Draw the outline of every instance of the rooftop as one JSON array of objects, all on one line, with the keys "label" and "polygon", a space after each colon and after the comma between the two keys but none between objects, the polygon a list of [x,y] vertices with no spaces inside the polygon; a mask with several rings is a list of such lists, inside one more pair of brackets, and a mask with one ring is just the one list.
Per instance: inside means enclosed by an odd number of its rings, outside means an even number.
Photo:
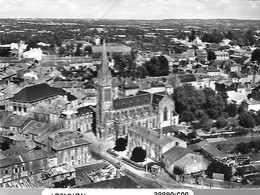
[{"label": "rooftop", "polygon": [[26,87],[21,90],[11,98],[10,99],[11,101],[16,102],[20,102],[31,103],[45,99],[59,95],[66,95],[67,93],[66,91],[60,88],[51,87],[47,84],[46,83],[42,83],[42,84],[35,85],[27,87]]},{"label": "rooftop", "polygon": [[171,162],[175,162],[184,156],[190,153],[195,154],[192,150],[186,148],[180,147],[174,146],[176,147],[171,148],[171,149],[164,153],[164,157],[171,161]]},{"label": "rooftop", "polygon": [[82,138],[77,138],[79,139],[68,140],[68,141],[56,143],[52,145],[52,148],[57,151],[60,150],[64,150],[70,148],[77,147],[85,145],[89,145],[90,143],[90,142]]}]

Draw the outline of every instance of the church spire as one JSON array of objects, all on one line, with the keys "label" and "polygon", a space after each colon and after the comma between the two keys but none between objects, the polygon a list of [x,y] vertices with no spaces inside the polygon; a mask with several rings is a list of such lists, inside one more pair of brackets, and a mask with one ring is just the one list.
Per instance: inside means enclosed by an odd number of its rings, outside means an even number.
[{"label": "church spire", "polygon": [[108,62],[107,55],[106,47],[105,38],[103,41],[103,46],[102,55],[101,68],[100,66],[98,77],[101,78],[106,76],[110,76],[111,74],[111,73],[108,66]]}]

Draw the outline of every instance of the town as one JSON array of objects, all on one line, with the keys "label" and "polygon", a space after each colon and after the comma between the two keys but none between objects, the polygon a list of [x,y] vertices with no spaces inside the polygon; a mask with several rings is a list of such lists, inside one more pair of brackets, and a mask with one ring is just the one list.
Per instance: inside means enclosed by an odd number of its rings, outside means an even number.
[{"label": "town", "polygon": [[226,189],[230,188],[249,189],[260,187],[260,25],[259,20],[234,20],[230,19],[208,20],[117,20],[54,19],[0,19],[0,184],[1,188],[167,188]]}]

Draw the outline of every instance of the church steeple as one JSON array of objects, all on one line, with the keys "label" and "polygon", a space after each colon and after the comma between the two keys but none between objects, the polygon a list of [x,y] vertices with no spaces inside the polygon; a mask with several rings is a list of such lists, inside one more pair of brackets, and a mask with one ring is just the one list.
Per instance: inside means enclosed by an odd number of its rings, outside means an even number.
[{"label": "church steeple", "polygon": [[99,69],[98,73],[98,77],[99,79],[109,76],[111,76],[111,71],[109,70],[108,63],[107,54],[106,47],[105,38],[103,41],[102,59],[101,62],[101,67]]},{"label": "church steeple", "polygon": [[102,58],[101,56],[102,61],[100,66],[98,66],[98,71],[97,92],[98,90],[97,97],[98,101],[97,104],[96,121],[97,127],[96,131],[98,136],[104,138],[108,136],[111,129],[108,124],[111,123],[110,116],[110,110],[112,107],[112,78],[111,73],[108,66],[107,56],[105,40],[103,41],[103,45]]}]

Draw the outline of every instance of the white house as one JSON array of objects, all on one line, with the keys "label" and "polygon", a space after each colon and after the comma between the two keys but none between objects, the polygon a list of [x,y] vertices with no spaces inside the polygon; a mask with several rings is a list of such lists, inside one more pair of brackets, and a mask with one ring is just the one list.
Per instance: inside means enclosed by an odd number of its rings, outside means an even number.
[{"label": "white house", "polygon": [[32,58],[36,60],[41,61],[43,53],[41,49],[39,48],[33,48],[33,49],[31,48],[30,50],[23,53],[23,58]]}]

